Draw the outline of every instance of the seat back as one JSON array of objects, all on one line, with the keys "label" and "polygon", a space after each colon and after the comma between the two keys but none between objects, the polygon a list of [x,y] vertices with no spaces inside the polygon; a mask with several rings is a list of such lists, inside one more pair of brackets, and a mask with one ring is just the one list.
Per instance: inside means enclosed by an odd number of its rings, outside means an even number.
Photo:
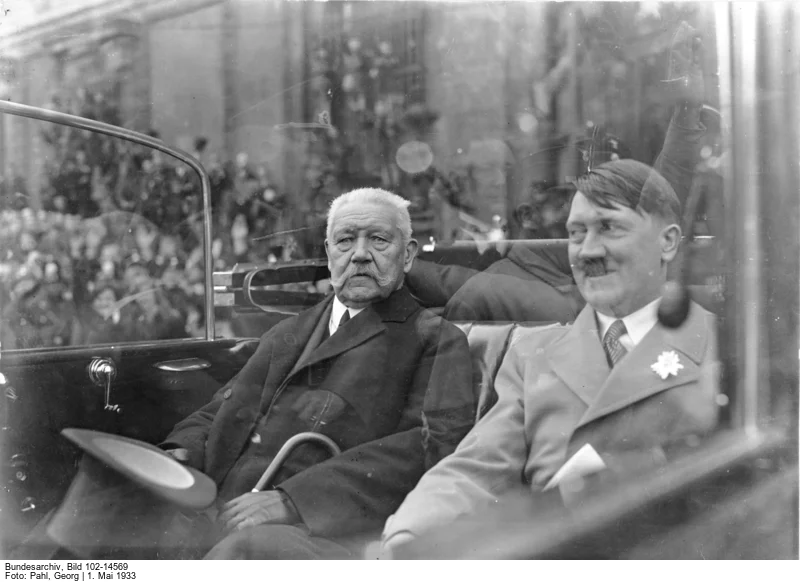
[{"label": "seat back", "polygon": [[[535,332],[537,328],[560,324],[553,322],[470,322],[452,322],[467,335],[473,368],[473,388],[477,406],[476,422],[482,418],[497,401],[497,395],[494,386],[496,376],[508,348],[514,339]],[[711,286],[699,286],[690,286],[691,296],[699,305],[716,314],[721,313],[722,301],[722,293],[718,288]]]},{"label": "seat back", "polygon": [[477,404],[476,422],[485,415],[497,401],[497,395],[494,386],[495,378],[510,343],[515,334],[526,333],[533,328],[552,325],[552,322],[528,322],[524,323],[504,322],[455,322],[468,338],[473,367],[473,388]]}]

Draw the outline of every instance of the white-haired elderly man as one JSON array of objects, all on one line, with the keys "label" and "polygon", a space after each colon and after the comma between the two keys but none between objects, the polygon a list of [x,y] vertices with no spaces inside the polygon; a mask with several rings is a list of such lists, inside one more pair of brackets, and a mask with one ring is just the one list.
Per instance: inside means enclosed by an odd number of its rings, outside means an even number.
[{"label": "white-haired elderly man", "polygon": [[[190,548],[177,556],[219,559],[294,559],[359,557],[335,540],[380,529],[425,471],[453,450],[472,425],[475,410],[469,349],[465,335],[456,327],[420,307],[402,284],[416,254],[406,199],[380,189],[358,189],[342,195],[332,203],[328,215],[326,247],[334,294],[297,316],[280,322],[261,337],[259,347],[240,372],[214,396],[211,402],[176,425],[161,446],[180,461],[211,476],[218,488],[216,522],[195,519],[180,544]],[[338,444],[343,453],[331,458],[320,446],[303,445],[292,454],[277,475],[274,490],[251,492],[262,474],[288,438],[305,431],[322,433]],[[167,557],[177,555],[161,540],[157,555]],[[152,536],[155,553],[159,536]]]}]

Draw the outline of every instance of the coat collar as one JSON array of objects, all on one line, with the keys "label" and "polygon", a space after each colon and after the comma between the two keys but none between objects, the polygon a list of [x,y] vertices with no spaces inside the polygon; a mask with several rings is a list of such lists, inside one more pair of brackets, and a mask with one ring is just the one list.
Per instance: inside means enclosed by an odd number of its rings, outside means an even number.
[{"label": "coat collar", "polygon": [[[406,288],[404,287],[392,293],[386,300],[371,305],[355,316],[332,336],[324,341],[301,362],[297,361],[291,373],[293,374],[304,368],[334,357],[357,346],[385,330],[384,322],[404,322],[420,308]],[[296,338],[302,342],[296,357],[302,353],[302,348],[310,339],[315,327],[326,313],[330,313],[329,305],[334,301],[331,296],[322,303],[301,315],[307,316],[298,322],[299,329],[308,330],[304,336]]]},{"label": "coat collar", "polygon": [[593,402],[600,386],[604,383],[610,372],[604,351],[599,340],[596,320],[593,308],[586,306],[579,314],[572,326],[547,350],[547,356],[553,370],[570,389],[577,394],[588,407]]},{"label": "coat collar", "polygon": [[[578,427],[663,391],[679,386],[698,381],[700,376],[700,369],[709,339],[709,330],[705,311],[699,305],[693,304],[691,308],[691,315],[683,326],[677,330],[670,330],[658,324],[645,336],[635,349],[625,356],[610,372],[597,397],[583,416]],[[663,379],[650,367],[658,361],[660,355],[673,350],[678,356],[683,368]]]},{"label": "coat collar", "polygon": [[388,322],[404,322],[413,314],[420,309],[419,305],[413,298],[407,287],[403,286],[392,294],[386,299],[370,306],[378,315],[381,321]]},{"label": "coat collar", "polygon": [[[297,364],[306,347],[316,333],[321,334],[324,330],[318,329],[321,321],[330,316],[333,294],[316,305],[304,311],[293,317],[281,322],[269,332],[272,336],[272,348],[269,358],[270,362],[264,382],[264,386],[279,386],[291,376],[297,369]],[[262,410],[272,398],[272,392],[263,389],[259,394]]]},{"label": "coat collar", "polygon": [[[565,384],[583,400],[588,407],[576,428],[662,391],[698,380],[700,372],[699,367],[706,352],[709,339],[708,313],[698,305],[692,304],[689,319],[679,330],[669,330],[658,324],[645,336],[635,349],[625,356],[613,370],[609,369],[599,337],[593,309],[588,306],[580,313],[571,329],[554,344],[548,353],[552,367]],[[663,352],[676,351],[684,368],[663,380],[650,368]]]}]

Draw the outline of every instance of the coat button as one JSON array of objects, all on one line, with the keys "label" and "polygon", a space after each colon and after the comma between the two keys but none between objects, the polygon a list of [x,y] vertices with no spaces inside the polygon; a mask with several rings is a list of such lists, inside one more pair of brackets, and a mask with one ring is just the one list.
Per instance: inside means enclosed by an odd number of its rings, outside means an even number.
[{"label": "coat button", "polygon": [[229,399],[232,393],[232,388],[227,388],[223,394],[223,399]]}]

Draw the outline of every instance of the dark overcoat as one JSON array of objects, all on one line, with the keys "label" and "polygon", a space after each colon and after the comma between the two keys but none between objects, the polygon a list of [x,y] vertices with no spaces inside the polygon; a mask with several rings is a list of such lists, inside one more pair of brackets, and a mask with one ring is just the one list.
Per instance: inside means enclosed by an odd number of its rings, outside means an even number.
[{"label": "dark overcoat", "polygon": [[[210,476],[228,499],[251,490],[258,475],[242,479],[236,472],[243,454],[253,459],[257,439],[257,474],[268,465],[284,442],[296,433],[312,430],[329,436],[344,450],[340,455],[329,459],[320,448],[308,444],[298,449],[277,478],[277,487],[288,494],[312,535],[334,537],[381,527],[428,468],[452,451],[471,427],[475,413],[470,356],[466,336],[454,326],[420,307],[403,287],[388,298],[365,309],[315,349],[305,350],[307,344],[315,345],[331,311],[332,297],[291,319],[284,320],[262,336],[259,347],[241,371],[215,395],[211,402],[178,424],[162,446],[189,449],[189,464]],[[315,403],[318,413],[309,418],[301,410]]]}]

